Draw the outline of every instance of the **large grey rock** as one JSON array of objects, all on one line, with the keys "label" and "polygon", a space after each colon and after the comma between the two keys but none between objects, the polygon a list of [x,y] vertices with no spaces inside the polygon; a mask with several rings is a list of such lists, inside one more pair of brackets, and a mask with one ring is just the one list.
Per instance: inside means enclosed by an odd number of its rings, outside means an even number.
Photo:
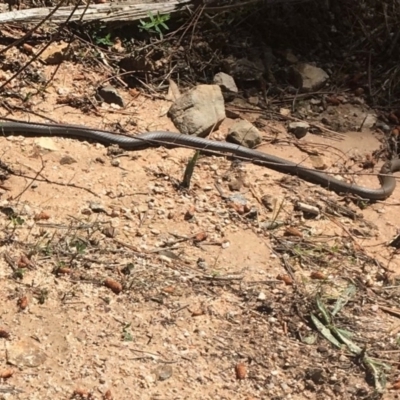
[{"label": "large grey rock", "polygon": [[183,95],[175,101],[168,111],[168,115],[181,133],[205,137],[215,126],[216,129],[225,118],[225,112],[224,101],[220,87],[217,85],[199,85]]},{"label": "large grey rock", "polygon": [[322,69],[306,63],[300,63],[290,68],[290,78],[291,82],[296,88],[300,89],[304,92],[308,92],[317,90],[321,88],[326,82],[329,78],[329,75]]},{"label": "large grey rock", "polygon": [[253,148],[261,143],[261,135],[258,129],[249,122],[244,120],[242,120],[237,122],[230,127],[229,132],[227,138],[228,141],[242,145],[249,148]]}]

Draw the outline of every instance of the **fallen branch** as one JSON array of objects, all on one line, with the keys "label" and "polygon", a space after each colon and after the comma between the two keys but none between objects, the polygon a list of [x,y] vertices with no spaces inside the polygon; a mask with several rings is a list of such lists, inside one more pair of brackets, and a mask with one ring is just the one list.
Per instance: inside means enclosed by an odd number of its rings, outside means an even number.
[{"label": "fallen branch", "polygon": [[[129,0],[116,3],[94,4],[80,6],[75,10],[73,15],[69,16],[75,7],[69,6],[61,7],[48,18],[48,21],[56,24],[63,23],[69,18],[69,21],[76,21],[81,20],[85,22],[99,20],[107,22],[112,21],[133,21],[148,17],[149,13],[158,14],[165,14],[178,12],[199,4],[193,0],[169,0],[160,2],[156,0]],[[0,24],[21,22],[30,23],[36,23],[49,16],[54,10],[54,8],[31,8],[33,9],[18,10],[4,13],[0,13]],[[222,12],[232,8],[246,6],[255,3],[259,3],[273,6],[274,5],[285,3],[300,3],[309,1],[311,0],[251,0],[220,7],[205,7],[204,10],[211,12]],[[208,1],[209,5],[216,2]]]},{"label": "fallen branch", "polygon": [[[191,4],[191,0],[170,0],[162,2],[150,1],[144,3],[137,0],[129,0],[118,3],[94,4],[87,6],[78,6],[71,18],[70,16],[74,7],[60,7],[48,20],[48,22],[59,24],[64,22],[70,17],[69,21],[76,21],[81,20],[85,22],[97,20],[108,21],[133,21],[148,17],[150,12],[164,14],[181,11]],[[0,13],[0,24],[21,22],[30,23],[36,23],[47,17],[52,12],[53,8],[31,8],[33,9],[18,10],[4,13]]]}]

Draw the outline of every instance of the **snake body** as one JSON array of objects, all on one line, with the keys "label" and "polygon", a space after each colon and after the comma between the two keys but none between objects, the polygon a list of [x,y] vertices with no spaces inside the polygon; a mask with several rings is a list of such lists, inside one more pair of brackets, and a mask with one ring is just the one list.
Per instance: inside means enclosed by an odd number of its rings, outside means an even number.
[{"label": "snake body", "polygon": [[371,189],[342,181],[324,173],[304,167],[292,162],[270,154],[247,148],[243,146],[227,142],[221,142],[188,135],[164,131],[146,132],[133,137],[118,135],[111,132],[89,128],[83,126],[64,124],[56,124],[36,123],[15,121],[9,122],[0,121],[0,131],[3,135],[20,134],[27,136],[57,136],[77,138],[83,140],[89,140],[101,143],[105,145],[117,145],[126,150],[138,150],[156,146],[175,147],[182,147],[194,149],[207,153],[218,154],[227,154],[239,159],[250,161],[277,171],[297,176],[307,181],[318,184],[330,190],[340,193],[357,195],[364,199],[375,200],[382,200],[388,198],[394,191],[396,183],[393,173],[400,170],[400,159],[391,160],[385,163],[378,174],[380,189]]}]

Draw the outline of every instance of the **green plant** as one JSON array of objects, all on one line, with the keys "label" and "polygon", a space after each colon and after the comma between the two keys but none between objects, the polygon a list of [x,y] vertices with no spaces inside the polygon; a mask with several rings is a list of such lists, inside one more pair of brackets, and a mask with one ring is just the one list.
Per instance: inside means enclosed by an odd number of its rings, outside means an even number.
[{"label": "green plant", "polygon": [[14,215],[10,217],[10,218],[12,222],[12,223],[15,227],[23,225],[25,221],[24,219],[17,215]]},{"label": "green plant", "polygon": [[122,335],[122,340],[125,341],[133,341],[133,337],[131,333],[130,331],[129,333],[130,326],[131,328],[131,323],[127,324],[125,324],[123,328]]},{"label": "green plant", "polygon": [[111,40],[111,34],[109,33],[103,37],[95,37],[95,41],[97,45],[112,46],[113,46],[113,42]]},{"label": "green plant", "polygon": [[109,46],[113,46],[114,44],[112,40],[111,39],[111,33],[105,33],[106,27],[105,25],[97,27],[93,31],[92,35],[93,40],[96,45]]},{"label": "green plant", "polygon": [[87,247],[87,244],[82,240],[78,238],[75,238],[70,244],[70,246],[75,248],[78,254],[83,255]]},{"label": "green plant", "polygon": [[152,14],[154,13],[150,12],[149,12],[148,16],[150,20],[150,21],[145,22],[147,21],[140,20],[139,30],[141,31],[145,31],[149,33],[158,33],[162,40],[163,36],[162,29],[167,30],[169,30],[169,27],[164,23],[170,19],[170,14],[166,14],[160,15],[158,11],[156,16]]},{"label": "green plant", "polygon": [[356,287],[350,284],[336,301],[332,311],[327,308],[319,295],[316,298],[316,307],[318,311],[318,316],[312,312],[310,316],[313,323],[322,336],[335,346],[343,350],[346,348],[358,361],[363,364],[366,369],[373,377],[375,388],[378,393],[383,393],[386,383],[386,372],[391,370],[389,365],[367,355],[367,347],[361,348],[350,339],[355,335],[353,333],[337,326],[334,322],[334,318],[351,299],[356,294]]},{"label": "green plant", "polygon": [[21,268],[17,268],[19,269],[15,269],[13,273],[13,278],[17,280],[22,280],[26,271],[27,270],[25,270]]},{"label": "green plant", "polygon": [[190,184],[193,172],[200,153],[199,151],[196,151],[193,157],[189,160],[184,173],[184,177],[181,183],[181,187],[188,189],[190,188]]}]

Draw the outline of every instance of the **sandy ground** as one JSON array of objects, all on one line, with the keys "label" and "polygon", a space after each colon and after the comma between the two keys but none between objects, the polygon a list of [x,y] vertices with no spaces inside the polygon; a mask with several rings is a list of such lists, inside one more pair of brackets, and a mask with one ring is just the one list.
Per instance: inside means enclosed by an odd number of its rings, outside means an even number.
[{"label": "sandy ground", "polygon": [[[397,235],[400,190],[387,200],[361,210],[322,188],[246,162],[238,172],[225,158],[209,157],[199,159],[189,191],[177,190],[176,183],[181,181],[187,161],[194,151],[183,149],[152,149],[110,157],[105,146],[63,138],[40,138],[4,137],[0,139],[1,161],[25,176],[10,176],[1,190],[2,223],[0,273],[0,328],[6,337],[1,340],[0,399],[67,399],[71,398],[116,399],[278,399],[357,398],[367,385],[364,375],[352,366],[336,368],[339,357],[322,337],[312,346],[302,343],[294,332],[313,332],[307,322],[290,317],[300,298],[294,301],[295,288],[276,278],[287,273],[273,245],[276,237],[283,238],[288,225],[302,232],[303,238],[321,243],[335,242],[359,247],[367,255],[377,260],[395,276],[399,271],[399,257],[386,244]],[[68,73],[70,66],[65,64],[44,94],[30,99],[29,109],[57,121],[111,129],[118,123],[133,134],[145,130],[176,130],[165,114],[171,103],[122,92],[129,104],[124,110],[103,106],[88,114],[58,103],[59,93],[81,95],[99,78],[75,66],[74,77]],[[378,138],[371,132],[347,133],[340,142],[309,134],[300,144],[323,144],[317,148],[330,169],[341,165],[340,150],[353,171],[361,171],[356,163],[349,161],[355,155],[364,157],[380,146]],[[360,314],[353,322],[356,333],[375,334],[377,348],[380,340],[395,341],[397,320],[378,308],[378,302],[374,300],[359,306]],[[385,271],[359,258],[352,263],[334,258],[318,268],[339,288],[345,275],[380,288],[377,276]],[[262,134],[266,142],[277,135],[288,144],[262,144],[260,150],[312,166],[308,156],[293,145],[292,140],[280,123],[268,122]],[[342,216],[304,219],[293,209],[297,201],[320,204],[322,198],[328,198],[362,215],[363,221],[353,221]],[[244,179],[240,190],[248,210],[257,209],[257,216],[252,219],[222,199],[215,187],[216,182],[230,195],[229,184],[239,175]],[[266,194],[283,206],[277,218],[285,224],[272,231],[260,228],[261,223],[272,219],[273,213],[258,201]],[[326,375],[322,382],[309,385],[309,371],[320,365]],[[316,265],[297,265],[294,275],[300,280],[310,275]],[[24,120],[41,120],[24,112],[9,113],[3,106],[1,115]],[[366,175],[356,178],[363,185],[377,187],[377,176]],[[223,139],[232,120],[227,119],[213,137]],[[12,263],[16,269],[23,268],[23,278],[17,279]],[[116,283],[123,285],[120,294],[112,293]],[[5,214],[11,208],[15,216],[11,218]],[[241,370],[245,379],[236,379]]]}]

